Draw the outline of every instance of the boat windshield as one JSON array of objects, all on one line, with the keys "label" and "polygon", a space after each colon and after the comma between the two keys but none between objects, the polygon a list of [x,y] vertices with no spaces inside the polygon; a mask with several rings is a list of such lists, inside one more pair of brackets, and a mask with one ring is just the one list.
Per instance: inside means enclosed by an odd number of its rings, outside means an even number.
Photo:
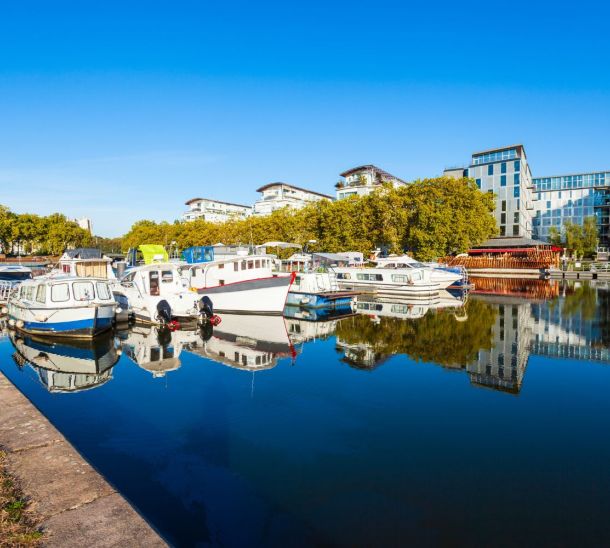
[{"label": "boat windshield", "polygon": [[18,271],[8,272],[0,272],[0,281],[20,281],[27,280],[32,278],[31,272]]}]

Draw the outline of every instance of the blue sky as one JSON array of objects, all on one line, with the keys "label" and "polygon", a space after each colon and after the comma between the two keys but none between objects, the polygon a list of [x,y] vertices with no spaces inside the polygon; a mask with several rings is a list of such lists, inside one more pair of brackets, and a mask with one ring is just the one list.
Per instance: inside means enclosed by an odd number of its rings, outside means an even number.
[{"label": "blue sky", "polygon": [[610,9],[601,2],[443,2],[410,4],[406,2],[167,2],[92,2],[4,1],[0,7],[0,202],[16,211],[47,214],[53,211],[92,218],[97,235],[121,235],[137,219],[174,220],[185,210],[184,202],[195,195],[251,204],[257,197],[256,188],[277,179],[330,194],[341,170],[372,162],[405,180],[438,175],[448,165],[466,164],[472,151],[520,142],[525,145],[534,176],[610,169]]}]

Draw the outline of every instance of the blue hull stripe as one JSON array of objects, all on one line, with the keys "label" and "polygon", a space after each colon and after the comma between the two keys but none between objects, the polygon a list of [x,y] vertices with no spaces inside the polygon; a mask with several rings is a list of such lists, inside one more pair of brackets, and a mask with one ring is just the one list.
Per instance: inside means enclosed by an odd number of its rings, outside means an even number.
[{"label": "blue hull stripe", "polygon": [[55,332],[65,332],[87,330],[93,330],[95,325],[95,330],[105,329],[111,325],[112,318],[98,318],[96,322],[94,319],[81,320],[66,322],[24,322],[24,330],[31,330]]}]

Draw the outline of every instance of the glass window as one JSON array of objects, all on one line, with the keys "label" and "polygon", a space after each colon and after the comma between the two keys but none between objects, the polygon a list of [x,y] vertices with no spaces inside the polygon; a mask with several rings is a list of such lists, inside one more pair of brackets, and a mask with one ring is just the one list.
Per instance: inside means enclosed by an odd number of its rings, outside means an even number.
[{"label": "glass window", "polygon": [[506,213],[501,213],[501,224],[506,224]]},{"label": "glass window", "polygon": [[506,228],[505,226],[501,226],[500,229],[500,234],[501,236],[505,236],[506,234]]},{"label": "glass window", "polygon": [[58,284],[51,286],[51,300],[54,302],[64,302],[70,300],[69,288],[68,284]]},{"label": "glass window", "polygon": [[255,263],[255,268],[260,268],[261,264],[260,265],[260,260],[256,260]]},{"label": "glass window", "polygon": [[161,279],[162,283],[172,283],[173,281],[173,275],[172,271],[162,271],[161,274]]},{"label": "glass window", "polygon": [[249,261],[248,262],[248,269],[253,269],[254,267],[254,262],[255,261],[251,260]]},{"label": "glass window", "polygon": [[515,172],[519,172],[520,170],[520,160],[515,160],[514,163],[514,170]]},{"label": "glass window", "polygon": [[238,271],[239,269],[239,264],[237,261],[233,263],[234,269],[234,271]]},{"label": "glass window", "polygon": [[96,286],[97,292],[99,299],[104,300],[110,300],[111,298],[109,288],[107,284],[103,282],[97,282]]},{"label": "glass window", "polygon": [[241,270],[246,270],[247,268],[247,263],[245,260],[241,262]]},{"label": "glass window", "polygon": [[94,288],[92,282],[73,282],[73,291],[75,300],[83,301],[84,300],[91,300],[95,298]]},{"label": "glass window", "polygon": [[349,273],[338,273],[337,276],[338,279],[345,280],[350,280],[351,278],[351,274]]},{"label": "glass window", "polygon": [[475,180],[477,187],[478,185],[479,190],[481,187],[481,179],[477,179]]},{"label": "glass window", "polygon": [[402,283],[406,283],[409,281],[408,276],[404,275],[393,274],[392,277],[392,281],[395,282]]},{"label": "glass window", "polygon": [[519,234],[519,225],[513,225],[513,236],[518,236]]},{"label": "glass window", "polygon": [[488,167],[488,175],[493,175],[494,172],[494,168],[493,164],[489,164]]},{"label": "glass window", "polygon": [[501,175],[500,184],[503,187],[505,187],[507,183],[506,175]]},{"label": "glass window", "polygon": [[504,174],[507,172],[507,166],[506,162],[502,162],[504,163],[501,163],[501,173]]},{"label": "glass window", "polygon": [[519,223],[519,212],[514,212],[514,223]]},{"label": "glass window", "polygon": [[36,301],[40,303],[45,303],[46,301],[46,287],[44,284],[40,284],[37,289],[36,296]]},{"label": "glass window", "polygon": [[225,265],[224,263],[220,263],[218,266],[219,269],[224,269]]},{"label": "glass window", "polygon": [[520,195],[520,188],[519,186],[515,186],[514,188],[514,192],[513,193],[514,197],[519,197]]},{"label": "glass window", "polygon": [[501,209],[502,211],[506,211],[506,200],[502,200],[501,205]]},{"label": "glass window", "polygon": [[519,173],[515,173],[513,177],[514,183],[515,184],[519,184],[520,180],[520,175]]}]

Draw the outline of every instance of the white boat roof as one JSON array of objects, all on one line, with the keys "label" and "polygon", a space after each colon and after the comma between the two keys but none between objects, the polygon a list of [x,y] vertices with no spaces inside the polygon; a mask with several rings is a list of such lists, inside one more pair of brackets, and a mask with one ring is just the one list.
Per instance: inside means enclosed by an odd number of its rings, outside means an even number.
[{"label": "white boat roof", "polygon": [[31,268],[20,265],[0,265],[0,272],[32,272]]},{"label": "white boat roof", "polygon": [[108,280],[104,278],[94,277],[82,277],[70,275],[55,275],[51,276],[42,276],[35,278],[23,281],[21,285],[38,285],[41,283],[53,284],[60,283],[73,282],[77,282],[81,281],[86,282],[95,281],[108,282]]}]

